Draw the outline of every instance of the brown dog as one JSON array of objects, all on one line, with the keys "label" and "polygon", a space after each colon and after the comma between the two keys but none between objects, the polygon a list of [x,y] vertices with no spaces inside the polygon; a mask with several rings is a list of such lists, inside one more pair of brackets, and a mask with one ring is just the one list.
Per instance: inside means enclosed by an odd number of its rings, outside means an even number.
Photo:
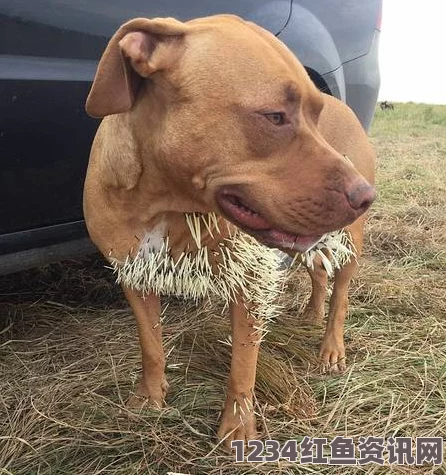
[{"label": "brown dog", "polygon": [[[121,263],[141,252],[141,241],[151,242],[151,251],[160,249],[168,236],[172,259],[180,259],[183,252],[199,252],[185,221],[184,213],[218,213],[219,233],[203,232],[201,241],[219,261],[219,244],[237,227],[269,246],[281,248],[291,253],[304,252],[325,233],[348,226],[358,252],[362,246],[363,214],[374,199],[373,179],[374,161],[366,136],[352,112],[340,102],[319,92],[293,54],[276,38],[259,27],[233,16],[222,15],[183,23],[172,19],[135,19],[122,26],[112,38],[101,60],[87,103],[87,112],[94,117],[104,117],[93,144],[85,187],[84,204],[85,218],[92,239],[105,256]],[[241,296],[230,304],[232,331],[232,360],[225,406],[218,435],[226,440],[255,438],[255,424],[252,405],[258,347],[252,340],[254,321],[250,313],[251,303]],[[167,390],[160,324],[160,298],[153,292],[145,294],[124,286],[124,292],[136,316],[142,353],[143,375],[136,396],[129,401],[129,406],[142,406],[144,398],[161,407]],[[348,284],[355,267],[353,262],[338,273],[332,298],[328,326],[323,345],[322,358],[325,363],[343,368],[342,324],[346,310]],[[326,276],[317,265],[312,274],[313,292],[305,315],[314,319],[322,319]]]}]

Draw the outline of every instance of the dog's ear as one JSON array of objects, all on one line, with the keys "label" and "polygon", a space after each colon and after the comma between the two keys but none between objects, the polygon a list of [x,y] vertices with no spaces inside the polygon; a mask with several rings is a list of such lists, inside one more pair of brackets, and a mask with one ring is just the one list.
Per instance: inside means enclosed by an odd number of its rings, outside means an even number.
[{"label": "dog's ear", "polygon": [[107,115],[124,112],[131,109],[143,78],[147,78],[154,72],[167,68],[177,59],[184,44],[183,38],[187,30],[187,25],[172,18],[154,19],[137,18],[121,26],[111,39],[99,63],[93,84],[86,102],[86,112],[93,117],[103,117]]}]

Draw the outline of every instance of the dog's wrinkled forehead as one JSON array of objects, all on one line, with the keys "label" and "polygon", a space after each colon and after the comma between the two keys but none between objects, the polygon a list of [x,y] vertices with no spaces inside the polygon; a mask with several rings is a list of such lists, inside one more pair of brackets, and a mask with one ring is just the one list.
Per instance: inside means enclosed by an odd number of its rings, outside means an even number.
[{"label": "dog's wrinkled forehead", "polygon": [[191,27],[186,39],[187,45],[181,67],[188,77],[184,83],[196,84],[198,88],[213,85],[209,95],[221,93],[232,98],[236,98],[247,106],[268,108],[274,105],[299,104],[301,101],[315,103],[315,110],[322,108],[322,99],[320,93],[310,80],[304,67],[287,47],[271,33],[257,25],[232,16],[215,16],[186,23]]},{"label": "dog's wrinkled forehead", "polygon": [[282,42],[273,35],[255,24],[230,16],[217,16],[206,19],[190,21],[191,27],[185,56],[196,71],[206,68],[209,74],[220,74],[227,79],[232,78],[243,84],[243,79],[252,84],[256,82],[262,84],[275,79],[287,85],[295,83],[294,93],[298,93],[302,77],[306,72],[301,64]]}]

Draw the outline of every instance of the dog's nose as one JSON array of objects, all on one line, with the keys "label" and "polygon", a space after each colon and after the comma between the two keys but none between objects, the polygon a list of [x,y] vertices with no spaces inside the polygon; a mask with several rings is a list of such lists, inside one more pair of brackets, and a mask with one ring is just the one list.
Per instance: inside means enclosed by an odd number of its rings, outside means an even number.
[{"label": "dog's nose", "polygon": [[366,182],[361,180],[360,184],[356,183],[349,189],[346,192],[347,201],[354,210],[362,213],[366,211],[374,201],[376,196],[376,192],[375,188]]}]

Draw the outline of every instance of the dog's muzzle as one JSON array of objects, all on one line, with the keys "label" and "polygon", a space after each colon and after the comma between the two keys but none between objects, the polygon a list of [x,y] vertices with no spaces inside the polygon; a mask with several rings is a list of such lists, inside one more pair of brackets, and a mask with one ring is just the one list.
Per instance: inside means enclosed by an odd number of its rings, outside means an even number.
[{"label": "dog's muzzle", "polygon": [[295,250],[297,252],[305,252],[315,245],[321,238],[323,234],[307,235],[301,235],[289,232],[273,227],[269,221],[253,208],[237,193],[232,190],[222,189],[217,194],[216,199],[221,211],[226,218],[244,231],[253,236],[261,242],[270,247]]}]

